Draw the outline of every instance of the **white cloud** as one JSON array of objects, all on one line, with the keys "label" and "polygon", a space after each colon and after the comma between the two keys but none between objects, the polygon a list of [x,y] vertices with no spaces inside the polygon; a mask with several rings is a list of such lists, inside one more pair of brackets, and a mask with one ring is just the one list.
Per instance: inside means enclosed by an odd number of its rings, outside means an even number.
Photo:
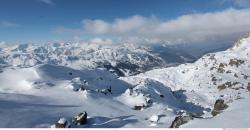
[{"label": "white cloud", "polygon": [[239,10],[233,9],[228,9],[220,12],[206,13],[197,13],[185,15],[176,18],[171,20],[162,20],[155,18],[148,18],[136,15],[125,19],[118,18],[110,22],[104,21],[99,19],[97,20],[84,20],[82,21],[84,31],[92,34],[101,35],[109,35],[123,37],[125,36],[130,37],[134,37],[151,38],[164,40],[168,40],[174,42],[180,41],[193,42],[200,42],[210,40],[226,40],[224,39],[232,40],[233,36],[237,37],[245,33],[250,32],[250,10],[246,9]]},{"label": "white cloud", "polygon": [[0,21],[0,27],[5,28],[11,28],[18,27],[21,25],[7,21]]},{"label": "white cloud", "polygon": [[83,20],[82,25],[83,23],[83,28],[87,31],[98,34],[113,33],[125,33],[135,31],[135,30],[140,28],[146,25],[147,19],[141,16],[133,16],[126,19],[122,19],[118,18],[113,21],[115,22],[109,23],[102,20]]},{"label": "white cloud", "polygon": [[39,0],[39,1],[51,6],[53,6],[55,3],[51,0]]},{"label": "white cloud", "polygon": [[110,28],[110,25],[106,22],[102,20],[83,20],[83,28],[87,31],[93,33],[101,34],[108,33]]},{"label": "white cloud", "polygon": [[126,18],[117,18],[110,22],[99,19],[92,20],[88,19],[82,21],[82,28],[66,28],[62,27],[53,29],[53,32],[60,33],[65,33],[89,36],[100,37],[104,36],[114,38],[127,38],[134,39],[132,38],[147,39],[152,39],[158,41],[164,40],[172,42],[200,43],[209,42],[219,43],[220,42],[231,42],[236,39],[241,35],[250,32],[250,9],[228,9],[220,12],[200,13],[196,13],[180,16],[174,19],[167,20],[163,20],[158,18],[152,17],[145,17],[137,15]]}]

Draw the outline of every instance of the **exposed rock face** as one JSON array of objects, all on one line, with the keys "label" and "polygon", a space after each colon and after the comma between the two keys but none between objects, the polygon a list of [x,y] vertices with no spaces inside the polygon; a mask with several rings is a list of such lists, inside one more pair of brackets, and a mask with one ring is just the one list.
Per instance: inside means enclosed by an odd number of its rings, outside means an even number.
[{"label": "exposed rock face", "polygon": [[224,103],[224,100],[222,99],[217,99],[219,100],[215,100],[217,101],[215,102],[213,111],[210,113],[214,116],[215,116],[220,113],[221,113],[221,111],[229,107],[228,106],[228,105]]},{"label": "exposed rock face", "polygon": [[240,83],[238,82],[227,82],[223,84],[222,84],[217,87],[219,90],[223,90],[227,88],[230,88]]},{"label": "exposed rock face", "polygon": [[87,123],[87,114],[88,113],[84,112],[77,115],[77,116],[73,118],[72,122],[76,125],[83,125]]},{"label": "exposed rock face", "polygon": [[228,65],[224,63],[220,63],[219,68],[217,70],[218,73],[224,73],[225,72],[225,68],[224,70],[225,66],[226,66]]},{"label": "exposed rock face", "polygon": [[237,59],[230,59],[229,64],[229,65],[238,67],[240,65],[244,63],[245,61]]},{"label": "exposed rock face", "polygon": [[192,116],[186,115],[185,116],[181,115],[179,116],[177,116],[172,123],[170,127],[171,128],[178,128],[182,125],[188,122],[193,119]]}]

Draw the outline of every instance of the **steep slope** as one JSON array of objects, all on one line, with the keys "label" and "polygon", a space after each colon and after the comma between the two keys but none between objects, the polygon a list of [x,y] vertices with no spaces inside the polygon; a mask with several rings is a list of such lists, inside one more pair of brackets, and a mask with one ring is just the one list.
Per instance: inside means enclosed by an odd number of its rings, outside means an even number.
[{"label": "steep slope", "polygon": [[[213,109],[215,101],[218,99],[223,99],[226,104],[231,104],[230,103],[240,99],[249,97],[250,83],[250,37],[249,35],[242,38],[231,48],[225,51],[214,53],[208,54],[202,57],[194,63],[183,64],[176,67],[171,67],[163,69],[157,69],[144,73],[134,76],[129,77],[125,77],[119,78],[135,86],[143,85],[143,82],[150,80],[160,83],[168,87],[174,92],[184,91],[182,93],[186,96],[185,100],[201,106],[207,108]],[[211,117],[208,112],[207,116]]]}]

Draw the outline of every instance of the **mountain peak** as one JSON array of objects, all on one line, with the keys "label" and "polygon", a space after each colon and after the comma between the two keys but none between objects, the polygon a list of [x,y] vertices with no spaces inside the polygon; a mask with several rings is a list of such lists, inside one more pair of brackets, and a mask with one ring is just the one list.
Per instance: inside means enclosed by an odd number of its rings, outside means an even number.
[{"label": "mountain peak", "polygon": [[245,50],[249,45],[250,47],[250,33],[246,34],[240,37],[238,41],[236,42],[235,43],[232,47],[232,48],[229,49],[232,50]]}]

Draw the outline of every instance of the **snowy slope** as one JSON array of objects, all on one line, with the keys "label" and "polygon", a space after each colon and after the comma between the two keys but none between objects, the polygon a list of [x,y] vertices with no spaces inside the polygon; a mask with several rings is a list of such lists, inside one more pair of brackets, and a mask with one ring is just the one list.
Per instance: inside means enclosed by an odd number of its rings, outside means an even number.
[{"label": "snowy slope", "polygon": [[240,100],[237,101],[232,103],[229,108],[219,115],[211,119],[204,119],[202,120],[196,119],[188,123],[183,125],[182,127],[195,128],[205,128],[203,127],[210,128],[249,128],[249,120],[250,122],[249,115],[250,117],[249,108],[250,107],[249,100],[250,100],[249,97],[248,98]]},{"label": "snowy slope", "polygon": [[[129,77],[125,77],[119,78],[133,85],[138,86],[143,85],[144,82],[149,80],[160,83],[166,87],[169,87],[174,93],[182,91],[184,96],[185,96],[184,101],[189,102],[201,107],[206,108],[213,109],[214,104],[217,99],[223,99],[230,107],[232,102],[236,102],[241,99],[247,98],[246,99],[249,103],[250,73],[250,37],[249,35],[242,38],[231,48],[225,51],[214,53],[208,54],[202,57],[194,63],[184,64],[180,65],[176,67],[171,67],[163,69],[157,69],[144,73],[134,76]],[[239,113],[238,117],[244,117],[244,113],[248,112],[246,108],[242,108],[243,113]],[[190,127],[204,127],[198,123],[198,125],[190,125]],[[225,114],[225,117],[221,115],[220,121],[223,121],[222,118],[227,118],[229,115]],[[222,123],[214,126],[221,127],[227,127]],[[203,116],[209,118],[213,116],[208,113]],[[250,126],[243,123],[242,127]],[[241,126],[240,121],[239,123],[235,126]],[[215,122],[217,118],[215,120],[211,119],[211,122]],[[234,108],[240,111],[241,108]],[[159,85],[154,84],[154,88]],[[205,120],[201,122],[205,124]],[[204,125],[205,127],[209,127],[208,125]]]},{"label": "snowy slope", "polygon": [[[189,114],[197,118],[180,127],[207,127],[206,120],[211,123],[218,121],[215,127],[228,127],[221,123],[224,119],[232,116],[231,111],[237,114],[238,118],[243,117],[247,110],[248,105],[239,105],[250,101],[249,92],[248,88],[250,81],[250,65],[249,61],[250,49],[250,36],[241,39],[231,48],[225,51],[205,55],[194,63],[183,64],[176,67],[172,67],[161,69],[156,69],[133,76],[123,77],[118,77],[107,70],[94,66],[89,62],[83,65],[91,65],[86,67],[80,66],[83,60],[77,60],[74,62],[68,62],[67,58],[72,53],[83,59],[90,55],[90,59],[103,61],[104,56],[109,61],[110,56],[117,53],[116,58],[124,54],[129,55],[132,50],[136,52],[136,57],[143,53],[142,58],[146,58],[145,55],[151,55],[150,51],[143,49],[127,49],[121,46],[98,49],[96,49],[91,53],[83,53],[85,48],[92,46],[76,45],[74,50],[74,45],[58,44],[48,45],[48,48],[57,51],[50,51],[37,56],[39,53],[32,54],[36,49],[35,45],[28,45],[9,47],[4,47],[1,51],[3,58],[1,62],[3,66],[0,73],[0,127],[50,127],[64,116],[69,121],[78,114],[85,111],[88,113],[88,123],[85,125],[72,125],[72,127],[85,127],[89,128],[96,127],[169,127],[176,116],[183,114]],[[220,98],[224,100],[230,107],[216,117],[212,117],[211,112],[215,101]],[[235,126],[250,127],[245,123],[247,120],[243,120]],[[132,62],[145,64],[150,61],[145,60]],[[34,62],[37,58],[45,59],[43,62]],[[111,58],[112,64],[117,61]],[[120,51],[112,51],[120,47]],[[94,58],[97,54],[102,58]],[[49,50],[50,49],[44,49],[40,52]],[[10,63],[16,63],[13,67]],[[89,51],[92,49],[85,49]],[[19,55],[14,56],[15,53]]]},{"label": "snowy slope", "polygon": [[[105,70],[100,69],[90,70],[85,69],[81,71],[62,66],[44,64],[27,68],[5,68],[1,74],[0,72],[0,80],[1,84],[0,91],[0,100],[1,104],[0,109],[1,114],[0,119],[0,127],[49,127],[61,117],[65,117],[70,120],[74,116],[84,111],[87,111],[89,116],[89,123],[84,126],[72,126],[75,127],[168,127],[175,116],[175,113],[181,110],[192,110],[188,107],[192,107],[201,112],[203,109],[195,105],[183,102],[175,97],[170,89],[154,81],[148,81],[142,86],[137,86],[137,90],[127,83],[116,78],[116,76]],[[141,110],[135,110],[135,106],[143,106]],[[151,86],[150,84],[159,84],[155,87]],[[157,121],[150,121],[158,117]],[[161,92],[164,97],[160,97]]]}]

